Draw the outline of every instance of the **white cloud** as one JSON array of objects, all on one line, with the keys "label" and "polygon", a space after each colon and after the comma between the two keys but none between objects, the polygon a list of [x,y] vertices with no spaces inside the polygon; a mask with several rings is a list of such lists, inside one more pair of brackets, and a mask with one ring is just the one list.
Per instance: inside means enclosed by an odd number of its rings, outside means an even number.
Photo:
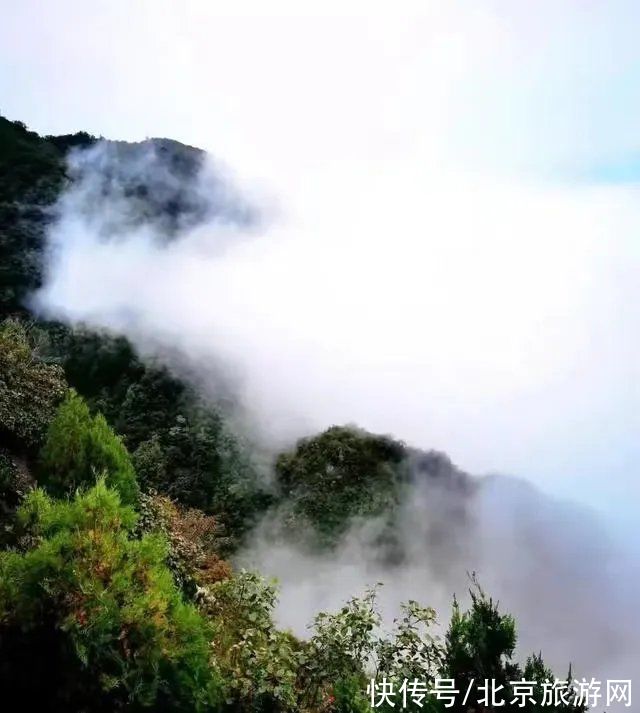
[{"label": "white cloud", "polygon": [[[279,203],[273,220],[260,232],[229,247],[229,229],[206,225],[164,250],[158,248],[148,230],[121,233],[118,243],[102,243],[71,192],[53,237],[60,252],[42,300],[52,312],[121,329],[147,349],[150,339],[181,348],[202,364],[227,358],[243,373],[243,398],[272,437],[292,437],[336,422],[355,421],[371,430],[390,432],[419,446],[446,450],[464,469],[512,471],[547,488],[614,512],[616,532],[637,538],[639,370],[638,187],[563,185],[560,179],[635,150],[640,91],[637,79],[637,5],[629,2],[420,2],[421,17],[370,10],[358,17],[225,16],[218,4],[216,3],[65,3],[15,6],[0,31],[0,57],[9,69],[0,79],[7,113],[49,133],[83,129],[126,140],[164,134],[210,150],[236,169],[240,184]],[[98,227],[112,203],[94,205]],[[225,251],[211,248],[224,238]]]},{"label": "white cloud", "polygon": [[[575,496],[594,503],[613,487],[600,470],[613,464],[622,487],[631,485],[634,473],[611,460],[629,438],[629,418],[638,405],[636,343],[638,317],[632,305],[639,295],[628,262],[635,259],[629,238],[639,227],[636,189],[533,187],[456,173],[433,172],[426,162],[403,159],[327,167],[284,195],[284,213],[260,233],[231,246],[216,224],[200,227],[169,248],[159,249],[146,231],[120,235],[118,242],[102,243],[95,221],[103,209],[111,221],[112,204],[92,207],[91,223],[77,210],[82,188],[68,195],[55,235],[61,256],[43,298],[51,311],[111,325],[135,335],[142,329],[182,348],[200,361],[214,355],[238,366],[244,377],[244,399],[275,438],[291,438],[332,423],[354,421],[374,431],[390,432],[419,446],[443,448],[470,471],[511,470],[565,494],[578,484],[588,490]],[[226,251],[211,250],[224,237]]]}]

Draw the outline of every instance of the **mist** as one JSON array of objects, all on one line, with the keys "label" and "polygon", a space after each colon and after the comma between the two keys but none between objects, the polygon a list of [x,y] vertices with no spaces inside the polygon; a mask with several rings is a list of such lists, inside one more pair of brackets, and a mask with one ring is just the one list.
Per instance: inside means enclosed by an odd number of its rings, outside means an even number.
[{"label": "mist", "polygon": [[[206,3],[126,10],[128,21],[123,29],[118,3],[97,13],[71,1],[66,12],[38,9],[42,24],[29,23],[36,47],[51,47],[60,59],[56,66],[32,52],[28,64],[10,61],[30,9],[13,13],[0,50],[18,70],[22,107],[13,106],[9,72],[5,106],[46,133],[63,133],[75,128],[126,140],[163,135],[210,150],[225,179],[203,189],[211,197],[231,184],[263,217],[251,230],[205,224],[187,234],[174,249],[154,252],[139,235],[99,249],[91,261],[95,230],[84,231],[52,274],[43,303],[75,320],[99,312],[101,321],[132,320],[208,361],[213,351],[243,373],[246,398],[274,439],[284,441],[334,422],[354,421],[375,431],[391,432],[415,444],[445,450],[469,472],[507,471],[603,510],[634,538],[634,508],[621,506],[638,496],[638,290],[634,275],[637,264],[638,188],[630,160],[637,155],[636,6],[624,0],[600,6],[592,3],[450,3],[430,0],[412,17],[372,10],[366,17],[223,17]],[[47,114],[29,110],[53,84],[57,89]],[[85,32],[64,43],[68,14],[83,22]],[[96,37],[106,30],[119,41],[95,55]],[[224,259],[209,259],[222,243],[232,246]]]},{"label": "mist", "polygon": [[[493,472],[538,458],[521,470],[538,475],[538,485],[553,493],[544,478],[564,466],[577,470],[582,454],[570,461],[554,440],[539,444],[536,429],[562,428],[574,445],[589,417],[601,419],[600,400],[623,385],[624,361],[602,372],[613,339],[620,340],[625,320],[613,324],[603,306],[616,274],[597,243],[613,223],[632,213],[628,195],[473,185],[465,176],[434,178],[422,200],[403,194],[394,206],[392,185],[377,177],[363,185],[385,191],[386,198],[360,205],[364,195],[335,196],[325,185],[322,199],[337,198],[319,213],[289,214],[255,191],[244,197],[230,172],[199,153],[185,172],[166,156],[172,146],[152,140],[126,149],[106,141],[69,157],[70,185],[59,200],[49,235],[49,268],[46,284],[33,301],[46,315],[127,335],[142,355],[160,359],[227,413],[236,428],[268,453],[291,446],[297,438],[336,423],[354,422],[375,432],[392,433],[423,449],[443,446],[459,464]],[[389,625],[402,602],[412,597],[436,608],[445,627],[454,593],[464,602],[470,573],[518,619],[521,656],[543,649],[547,661],[562,673],[571,662],[582,676],[629,677],[637,668],[638,629],[632,607],[640,589],[631,548],[588,507],[563,501],[524,481],[502,476],[477,478],[460,471],[444,456],[434,456],[430,474],[417,473],[400,509],[397,549],[385,555],[378,542],[380,521],[355,522],[335,551],[322,555],[285,535],[277,511],[267,514],[235,562],[279,578],[281,594],[277,615],[281,624],[303,635],[316,612],[333,608],[380,581],[382,618]],[[136,187],[145,186],[145,201],[140,201]],[[180,207],[174,217],[166,205]]]},{"label": "mist", "polygon": [[[155,356],[192,381],[214,403],[233,400],[235,425],[271,453],[332,424],[349,423],[447,453],[462,470],[479,476],[472,495],[465,495],[461,518],[447,516],[462,496],[417,481],[403,506],[402,563],[391,567],[374,547],[377,523],[355,523],[336,552],[325,559],[284,538],[274,512],[260,527],[239,559],[281,579],[280,621],[301,633],[317,609],[332,607],[379,580],[385,619],[409,596],[436,607],[445,623],[453,591],[463,598],[469,571],[519,619],[522,654],[541,648],[559,672],[572,660],[579,675],[624,678],[638,670],[634,605],[640,590],[636,562],[640,395],[638,246],[640,191],[637,181],[606,181],[594,166],[607,165],[635,147],[634,100],[614,79],[628,68],[630,22],[600,32],[602,17],[540,3],[535,13],[450,10],[433,2],[427,19],[411,27],[399,22],[300,23],[292,33],[277,23],[193,28],[195,60],[178,56],[179,82],[168,72],[157,78],[155,112],[130,110],[124,127],[105,111],[106,128],[126,137],[152,130],[210,148],[185,174],[160,160],[163,141],[148,141],[125,153],[108,141],[69,157],[70,182],[50,230],[47,281],[33,302],[44,315],[126,334],[142,355]],[[134,81],[122,95],[122,106],[137,106],[149,49],[138,37],[133,14],[129,55]],[[187,207],[178,222],[147,215],[129,189],[131,181],[148,184],[160,208],[176,200]],[[166,80],[193,116],[174,116],[167,106]],[[265,67],[248,62],[238,38],[249,38]],[[229,68],[213,77],[197,73],[199,65]],[[608,59],[617,41],[621,67]]]},{"label": "mist", "polygon": [[125,332],[142,351],[164,344],[200,364],[223,363],[238,381],[237,397],[264,440],[278,446],[334,423],[354,422],[374,432],[391,433],[419,447],[438,447],[471,472],[510,472],[534,481],[545,489],[626,516],[619,506],[622,493],[639,491],[633,465],[638,446],[634,426],[638,404],[636,344],[638,311],[626,308],[640,297],[630,266],[634,261],[632,236],[640,226],[637,188],[567,188],[501,184],[460,174],[406,173],[408,166],[385,164],[385,172],[326,172],[278,200],[253,188],[246,203],[232,209],[208,183],[216,172],[206,159],[192,189],[218,206],[177,232],[171,240],[143,215],[131,222],[132,207],[113,186],[97,200],[94,185],[105,164],[106,143],[72,159],[71,174],[83,172],[59,203],[59,219],[51,231],[52,261],[48,280],[37,301],[47,313]]},{"label": "mist", "polygon": [[542,650],[545,660],[558,675],[564,675],[571,663],[576,677],[613,678],[621,673],[631,678],[638,669],[637,641],[640,634],[633,608],[638,594],[637,576],[633,574],[633,557],[614,547],[601,522],[587,509],[543,495],[527,482],[495,475],[479,479],[459,473],[443,456],[430,455],[430,474],[414,474],[414,481],[401,504],[392,545],[385,548],[380,539],[386,523],[385,518],[354,522],[336,549],[324,554],[286,533],[276,512],[264,521],[237,562],[248,568],[256,567],[278,580],[281,592],[278,614],[280,622],[300,635],[308,634],[310,622],[318,611],[337,610],[346,600],[381,582],[377,601],[386,627],[400,614],[399,603],[412,599],[434,606],[438,615],[436,634],[443,636],[450,619],[452,595],[467,606],[474,575],[484,590],[500,602],[501,609],[515,615],[518,629],[517,656],[524,661],[527,656]]}]

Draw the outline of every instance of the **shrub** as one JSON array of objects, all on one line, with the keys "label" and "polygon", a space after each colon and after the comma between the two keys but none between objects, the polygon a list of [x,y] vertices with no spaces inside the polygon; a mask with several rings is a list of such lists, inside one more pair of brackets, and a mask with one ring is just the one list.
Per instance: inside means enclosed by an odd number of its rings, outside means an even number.
[{"label": "shrub", "polygon": [[139,493],[134,469],[127,451],[121,440],[111,429],[102,415],[91,416],[88,406],[74,390],[70,390],[59,408],[49,427],[45,444],[41,452],[40,467],[42,479],[48,490],[55,494],[69,493],[79,488],[93,485],[97,475],[104,474],[107,484],[117,490],[124,503],[131,504],[137,501]]},{"label": "shrub", "polygon": [[205,514],[198,510],[186,508],[175,503],[169,497],[156,494],[141,494],[139,504],[140,517],[138,528],[141,533],[158,532],[165,536],[169,544],[168,565],[178,586],[189,596],[195,595],[198,587],[211,584],[229,578],[231,574],[231,565],[218,555],[221,543],[219,525],[214,517]]},{"label": "shrub", "polygon": [[0,434],[5,442],[21,449],[30,449],[39,445],[58,404],[65,393],[66,385],[63,373],[59,366],[45,363],[36,356],[29,342],[27,331],[21,323],[15,320],[7,320],[0,325]]},{"label": "shrub", "polygon": [[33,680],[29,670],[19,672],[12,664],[14,649],[30,648],[32,657],[42,668],[67,672],[48,692],[55,700],[72,702],[74,711],[80,709],[80,700],[91,709],[150,706],[155,710],[202,710],[213,705],[218,687],[209,664],[210,628],[192,605],[184,603],[164,562],[168,543],[157,535],[131,536],[136,517],[132,509],[121,504],[118,494],[101,479],[94,487],[68,501],[54,501],[40,489],[28,494],[17,515],[21,526],[35,538],[36,545],[27,552],[4,552],[0,557],[0,661],[0,680],[4,691],[12,690],[35,699],[46,693],[38,680]]}]

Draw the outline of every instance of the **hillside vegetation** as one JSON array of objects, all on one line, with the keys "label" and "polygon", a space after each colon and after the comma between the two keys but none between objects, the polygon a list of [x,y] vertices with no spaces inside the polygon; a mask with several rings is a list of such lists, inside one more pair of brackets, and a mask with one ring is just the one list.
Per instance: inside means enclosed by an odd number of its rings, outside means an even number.
[{"label": "hillside vegetation", "polygon": [[[404,679],[432,686],[437,678],[451,678],[469,697],[450,708],[432,692],[407,710],[479,711],[480,682],[491,678],[504,687],[505,711],[539,711],[539,704],[514,704],[510,681],[554,678],[539,655],[521,664],[515,661],[516,623],[472,580],[470,609],[462,610],[455,601],[445,639],[434,636],[435,611],[415,601],[407,602],[392,631],[384,632],[376,606],[376,590],[358,594],[336,612],[318,613],[307,640],[296,637],[273,623],[278,588],[255,572],[234,571],[228,559],[265,512],[278,509],[291,532],[313,537],[318,548],[330,551],[356,517],[386,516],[392,531],[395,511],[410,477],[450,481],[462,494],[473,485],[443,455],[418,452],[391,438],[340,425],[305,439],[273,459],[273,481],[261,477],[251,446],[235,433],[222,412],[157,361],[141,358],[124,337],[40,319],[30,311],[29,295],[44,281],[46,231],[62,189],[76,178],[67,171],[66,152],[91,147],[97,140],[86,133],[42,138],[19,123],[0,118],[0,563],[0,683],[4,698],[39,711],[95,712],[132,711],[363,712],[372,708],[366,686],[373,675],[399,686]],[[166,180],[146,184],[135,177],[125,184],[124,199],[135,201],[137,219],[156,222],[170,241],[180,226],[201,220],[205,209],[188,188],[202,160],[200,151],[163,139],[140,144],[111,144],[115,154],[152,150]],[[561,702],[544,711],[584,711],[584,706]],[[235,218],[249,221],[249,213],[242,207]],[[558,688],[571,692],[570,678]],[[383,701],[380,710],[398,710]]]}]

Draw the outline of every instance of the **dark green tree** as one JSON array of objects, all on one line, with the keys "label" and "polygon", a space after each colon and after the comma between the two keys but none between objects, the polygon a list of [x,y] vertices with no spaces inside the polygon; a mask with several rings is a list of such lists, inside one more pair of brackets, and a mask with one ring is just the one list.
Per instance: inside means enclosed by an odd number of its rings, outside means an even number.
[{"label": "dark green tree", "polygon": [[345,531],[352,517],[378,515],[392,507],[398,500],[399,488],[405,477],[405,460],[407,453],[405,445],[388,437],[375,435],[355,428],[334,426],[317,436],[300,440],[294,450],[280,455],[276,463],[277,480],[283,496],[291,503],[291,521],[312,526],[330,542]]},{"label": "dark green tree", "polygon": [[[500,613],[497,602],[486,595],[473,576],[470,592],[472,606],[466,611],[462,611],[455,597],[452,616],[446,639],[446,649],[444,669],[445,677],[455,679],[459,693],[454,706],[448,709],[456,713],[493,710],[491,703],[492,689],[496,691],[497,709],[507,713],[549,711],[553,713],[584,713],[585,707],[573,703],[574,694],[570,673],[566,683],[562,685],[567,703],[560,702],[558,706],[542,705],[542,682],[555,680],[551,670],[546,667],[540,654],[529,657],[523,669],[513,658],[517,640],[516,623],[512,615]],[[533,701],[517,698],[511,683],[520,681],[535,681],[537,685],[533,689]],[[481,688],[488,683],[489,688]]]}]

